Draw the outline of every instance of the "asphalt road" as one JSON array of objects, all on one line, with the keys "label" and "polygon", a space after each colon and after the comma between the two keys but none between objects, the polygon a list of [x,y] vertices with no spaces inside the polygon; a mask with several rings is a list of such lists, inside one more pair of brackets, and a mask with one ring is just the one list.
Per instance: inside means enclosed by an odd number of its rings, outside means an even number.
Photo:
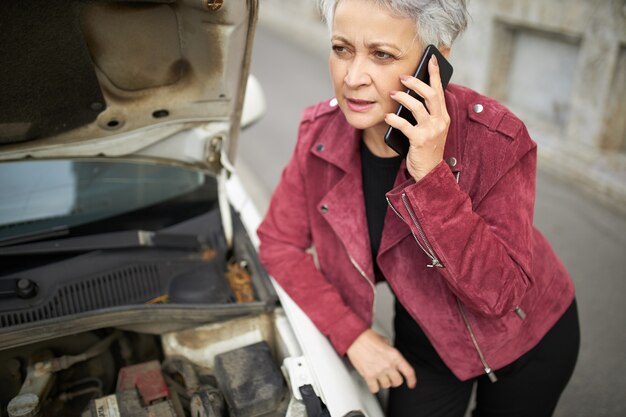
[{"label": "asphalt road", "polygon": [[[581,350],[577,367],[556,411],[555,417],[626,417],[626,304],[622,299],[626,294],[626,218],[608,210],[570,185],[557,180],[540,171],[538,175],[535,223],[552,244],[571,273],[576,286],[582,338]],[[294,147],[300,114],[306,106],[332,96],[326,60],[310,53],[308,49],[290,43],[260,26],[256,36],[252,70],[264,87],[268,108],[265,118],[244,132],[240,140],[236,166],[246,186],[260,211],[265,212],[269,198]],[[382,287],[377,308],[377,319],[385,329],[389,329],[390,311],[389,293]]]}]

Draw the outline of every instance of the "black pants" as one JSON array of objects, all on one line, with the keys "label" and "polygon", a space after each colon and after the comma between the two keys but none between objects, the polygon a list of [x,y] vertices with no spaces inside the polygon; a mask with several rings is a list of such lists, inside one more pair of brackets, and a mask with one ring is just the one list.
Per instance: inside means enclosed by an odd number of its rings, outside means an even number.
[{"label": "black pants", "polygon": [[495,371],[499,381],[492,383],[485,374],[469,381],[459,381],[442,361],[420,328],[397,301],[394,323],[396,334],[395,345],[416,370],[417,388],[410,390],[406,385],[390,390],[387,416],[392,417],[463,417],[467,409],[474,384],[476,384],[476,407],[472,412],[472,417],[548,417],[552,415],[561,394],[573,372],[578,354],[580,339],[576,300],[572,304],[551,330],[543,338],[538,345],[511,364]]}]

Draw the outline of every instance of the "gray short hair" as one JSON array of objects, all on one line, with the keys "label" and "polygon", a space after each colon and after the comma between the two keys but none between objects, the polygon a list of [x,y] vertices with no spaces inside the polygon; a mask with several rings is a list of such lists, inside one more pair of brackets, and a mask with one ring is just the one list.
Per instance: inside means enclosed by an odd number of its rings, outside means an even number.
[{"label": "gray short hair", "polygon": [[[416,27],[416,33],[424,45],[433,44],[439,47],[450,47],[455,40],[466,28],[469,18],[466,4],[468,0],[367,0],[391,11],[392,14],[414,20]],[[332,30],[333,15],[336,7],[340,0],[317,0],[322,15],[330,30]]]}]

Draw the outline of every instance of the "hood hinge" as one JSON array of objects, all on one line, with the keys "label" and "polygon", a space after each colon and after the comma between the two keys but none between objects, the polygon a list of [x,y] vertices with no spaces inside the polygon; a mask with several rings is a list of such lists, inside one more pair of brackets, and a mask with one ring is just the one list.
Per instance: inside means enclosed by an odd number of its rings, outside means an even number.
[{"label": "hood hinge", "polygon": [[224,138],[221,136],[216,136],[210,140],[207,152],[207,161],[213,171],[218,173],[217,177],[218,189],[218,201],[220,212],[222,226],[228,251],[232,250],[233,244],[233,224],[231,212],[227,194],[226,185],[229,176],[234,172],[234,168],[228,159],[227,155],[223,151],[223,146]]}]

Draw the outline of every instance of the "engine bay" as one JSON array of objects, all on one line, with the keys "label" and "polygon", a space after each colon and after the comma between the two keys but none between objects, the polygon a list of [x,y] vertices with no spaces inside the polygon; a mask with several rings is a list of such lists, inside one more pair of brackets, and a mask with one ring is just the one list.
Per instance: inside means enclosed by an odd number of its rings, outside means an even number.
[{"label": "engine bay", "polygon": [[[0,416],[21,417],[91,416],[106,417],[152,416],[157,417],[235,417],[308,416],[300,388],[311,385],[300,346],[267,274],[259,262],[256,250],[238,213],[226,206],[231,216],[228,234],[217,198],[218,188],[215,178],[187,173],[174,181],[170,171],[144,165],[85,162],[69,164],[74,173],[90,172],[85,188],[109,190],[105,185],[133,183],[145,191],[145,182],[154,183],[156,198],[141,201],[135,209],[106,210],[106,216],[80,224],[59,225],[34,223],[31,231],[11,232],[13,225],[4,226],[5,237],[0,239],[0,260],[3,264],[0,285]],[[163,192],[167,180],[174,182],[172,193]],[[106,192],[108,204],[119,201]],[[312,402],[317,405],[320,399],[311,391]],[[133,188],[121,194],[136,194]]]},{"label": "engine bay", "polygon": [[293,399],[281,365],[284,359],[298,354],[289,340],[293,337],[281,310],[230,320],[159,335],[112,328],[96,330],[13,348],[0,352],[0,362],[6,365],[0,369],[0,402],[3,406],[2,414],[10,417],[29,416],[133,417],[137,416],[176,417],[190,416],[235,417],[306,415],[303,408],[297,413],[298,404]]}]

